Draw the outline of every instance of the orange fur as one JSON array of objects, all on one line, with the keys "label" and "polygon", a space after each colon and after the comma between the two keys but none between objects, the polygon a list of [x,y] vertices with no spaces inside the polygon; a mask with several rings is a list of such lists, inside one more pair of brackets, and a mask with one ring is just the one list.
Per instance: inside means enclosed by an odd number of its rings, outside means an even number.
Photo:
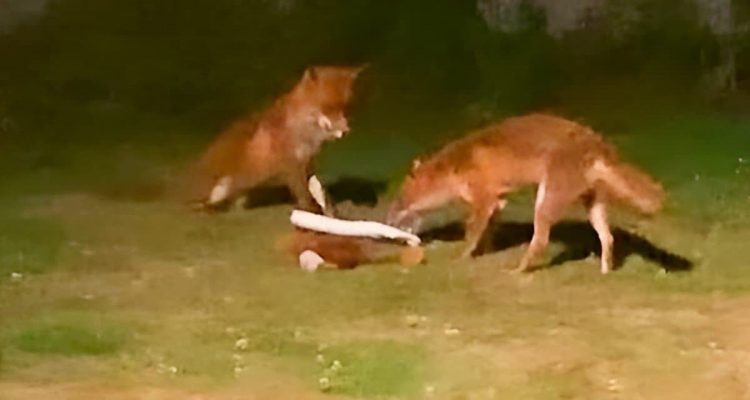
[{"label": "orange fur", "polygon": [[[256,186],[275,180],[287,185],[301,208],[317,210],[316,204],[307,191],[307,180],[311,174],[310,165],[325,141],[336,139],[349,131],[348,122],[344,114],[345,109],[351,100],[354,81],[363,68],[320,66],[308,68],[302,78],[292,90],[278,99],[273,105],[261,113],[249,115],[234,122],[215,139],[192,169],[193,192],[192,199],[208,207],[213,207],[220,203],[224,203]],[[226,181],[225,195],[217,195],[215,200],[212,194],[221,178]]]},{"label": "orange fur", "polygon": [[279,243],[279,247],[296,257],[305,250],[310,250],[315,252],[328,263],[336,265],[340,269],[351,269],[361,264],[388,261],[398,259],[403,266],[411,266],[421,263],[424,258],[423,248],[397,245],[383,242],[368,238],[350,237],[300,230],[295,230],[293,233],[282,238]]},{"label": "orange fur", "polygon": [[614,149],[589,127],[559,117],[543,114],[533,114],[508,119],[487,127],[449,144],[425,161],[416,164],[410,176],[406,178],[399,197],[389,213],[389,223],[403,225],[410,219],[417,223],[419,213],[440,207],[453,200],[459,200],[469,205],[470,212],[466,222],[466,249],[463,256],[470,256],[476,248],[493,214],[505,205],[504,196],[522,186],[536,184],[538,188],[534,222],[535,233],[530,246],[519,266],[520,270],[526,270],[539,253],[546,247],[551,226],[558,220],[569,205],[581,200],[589,210],[589,217],[602,242],[602,273],[610,271],[612,239],[606,219],[606,205],[616,199],[646,214],[653,214],[660,209],[664,196],[663,188],[650,177],[634,167],[620,161]]}]

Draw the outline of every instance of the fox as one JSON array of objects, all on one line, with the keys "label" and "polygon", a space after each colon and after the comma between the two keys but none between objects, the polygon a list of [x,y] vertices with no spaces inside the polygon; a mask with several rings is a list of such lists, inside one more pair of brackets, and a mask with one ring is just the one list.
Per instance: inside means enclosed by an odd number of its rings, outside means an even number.
[{"label": "fox", "polygon": [[415,266],[424,262],[424,248],[417,246],[404,246],[387,243],[371,238],[342,236],[299,229],[295,229],[294,231],[281,237],[277,242],[277,249],[286,252],[290,255],[297,257],[304,251],[308,250],[313,251],[321,257],[326,263],[334,265],[338,269],[352,269],[362,264],[380,263],[397,260],[400,265],[407,267]]},{"label": "fox", "polygon": [[311,211],[321,211],[307,189],[308,178],[312,175],[312,164],[324,142],[340,139],[351,131],[345,112],[353,96],[353,86],[358,76],[368,65],[354,67],[344,66],[312,66],[306,69],[302,77],[294,87],[261,113],[252,113],[232,123],[211,143],[191,169],[192,186],[189,201],[199,210],[216,211],[259,185],[276,181],[288,187],[299,208]]},{"label": "fox", "polygon": [[607,274],[612,270],[613,238],[608,222],[607,209],[615,200],[645,215],[655,215],[662,208],[666,194],[661,184],[637,167],[620,160],[615,148],[588,126],[552,114],[535,113],[506,119],[477,130],[462,138],[448,144],[424,161],[415,160],[411,172],[405,179],[395,200],[390,206],[387,218],[389,224],[408,229],[417,229],[423,214],[455,201],[468,206],[469,211],[465,221],[465,248],[460,257],[467,258],[473,255],[493,215],[502,211],[507,203],[507,195],[525,186],[537,185],[533,223],[533,237],[514,272],[528,272],[535,260],[547,248],[551,228],[572,204],[579,202],[586,208],[589,222],[597,233],[601,246],[601,274]]}]

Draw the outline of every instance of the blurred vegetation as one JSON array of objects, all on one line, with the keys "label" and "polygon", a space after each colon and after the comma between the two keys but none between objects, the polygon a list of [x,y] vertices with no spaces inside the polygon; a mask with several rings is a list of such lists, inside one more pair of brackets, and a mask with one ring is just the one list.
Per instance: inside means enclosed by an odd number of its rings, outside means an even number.
[{"label": "blurred vegetation", "polygon": [[[357,134],[333,152],[344,161],[353,148],[373,148],[364,144],[389,144],[395,166],[444,136],[453,136],[493,118],[538,109],[554,110],[589,121],[608,133],[632,130],[632,122],[658,116],[743,109],[750,54],[747,35],[739,33],[731,37],[731,52],[735,56],[738,91],[717,94],[705,87],[706,76],[723,61],[724,38],[717,36],[703,23],[693,0],[640,0],[636,2],[609,1],[601,14],[582,21],[579,27],[554,38],[545,30],[545,12],[525,2],[515,31],[492,30],[472,1],[435,0],[427,7],[423,1],[321,0],[286,2],[251,0],[182,1],[54,0],[48,3],[44,14],[0,36],[0,111],[8,136],[19,141],[62,139],[73,146],[77,141],[108,143],[139,135],[134,129],[119,129],[167,121],[180,126],[178,135],[152,138],[154,129],[141,130],[161,145],[173,145],[176,140],[203,144],[230,120],[248,109],[257,109],[291,86],[306,66],[317,63],[372,64],[360,83],[352,119]],[[738,26],[746,20],[743,5],[735,4],[734,15]],[[378,158],[366,152],[357,157]],[[361,174],[378,173],[362,169]]]}]

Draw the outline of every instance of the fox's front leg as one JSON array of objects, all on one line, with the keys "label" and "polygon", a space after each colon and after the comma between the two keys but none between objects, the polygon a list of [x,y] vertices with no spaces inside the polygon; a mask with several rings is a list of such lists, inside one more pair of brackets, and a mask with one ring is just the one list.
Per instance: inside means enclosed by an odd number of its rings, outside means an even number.
[{"label": "fox's front leg", "polygon": [[469,204],[471,210],[465,224],[465,248],[461,255],[462,258],[470,258],[476,250],[496,209],[505,205],[503,200],[499,204],[494,196],[473,196],[465,200],[470,200]]},{"label": "fox's front leg", "polygon": [[308,189],[308,178],[307,167],[303,164],[300,163],[287,170],[284,177],[285,182],[294,197],[295,197],[297,204],[301,209],[317,213],[321,213],[323,211],[314,199]]}]

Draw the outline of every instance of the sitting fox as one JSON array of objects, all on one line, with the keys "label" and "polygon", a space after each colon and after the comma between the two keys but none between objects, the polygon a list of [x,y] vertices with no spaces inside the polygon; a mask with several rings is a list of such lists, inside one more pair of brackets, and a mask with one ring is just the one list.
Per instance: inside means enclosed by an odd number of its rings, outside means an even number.
[{"label": "sitting fox", "polygon": [[218,136],[201,157],[192,172],[194,194],[192,200],[202,209],[217,209],[257,186],[276,180],[288,187],[301,208],[318,212],[318,206],[306,189],[312,162],[325,141],[341,138],[350,131],[344,112],[351,99],[354,82],[364,67],[316,66],[307,69],[302,78],[290,92],[277,99],[273,105],[258,115],[252,114],[233,123]]},{"label": "sitting fox", "polygon": [[598,235],[602,247],[601,272],[605,274],[611,270],[613,238],[607,220],[607,206],[613,200],[618,200],[645,214],[654,214],[660,210],[665,194],[660,184],[638,169],[619,160],[614,148],[588,127],[559,117],[542,114],[533,114],[508,119],[480,130],[464,138],[451,143],[423,162],[416,162],[411,174],[406,178],[398,198],[389,210],[388,223],[403,226],[420,222],[417,214],[440,207],[454,200],[460,200],[471,208],[466,223],[464,257],[472,256],[493,214],[505,206],[505,196],[525,185],[537,185],[534,219],[534,233],[530,244],[518,266],[517,271],[525,271],[547,246],[551,227],[572,203],[580,201],[587,208],[589,220]]}]

